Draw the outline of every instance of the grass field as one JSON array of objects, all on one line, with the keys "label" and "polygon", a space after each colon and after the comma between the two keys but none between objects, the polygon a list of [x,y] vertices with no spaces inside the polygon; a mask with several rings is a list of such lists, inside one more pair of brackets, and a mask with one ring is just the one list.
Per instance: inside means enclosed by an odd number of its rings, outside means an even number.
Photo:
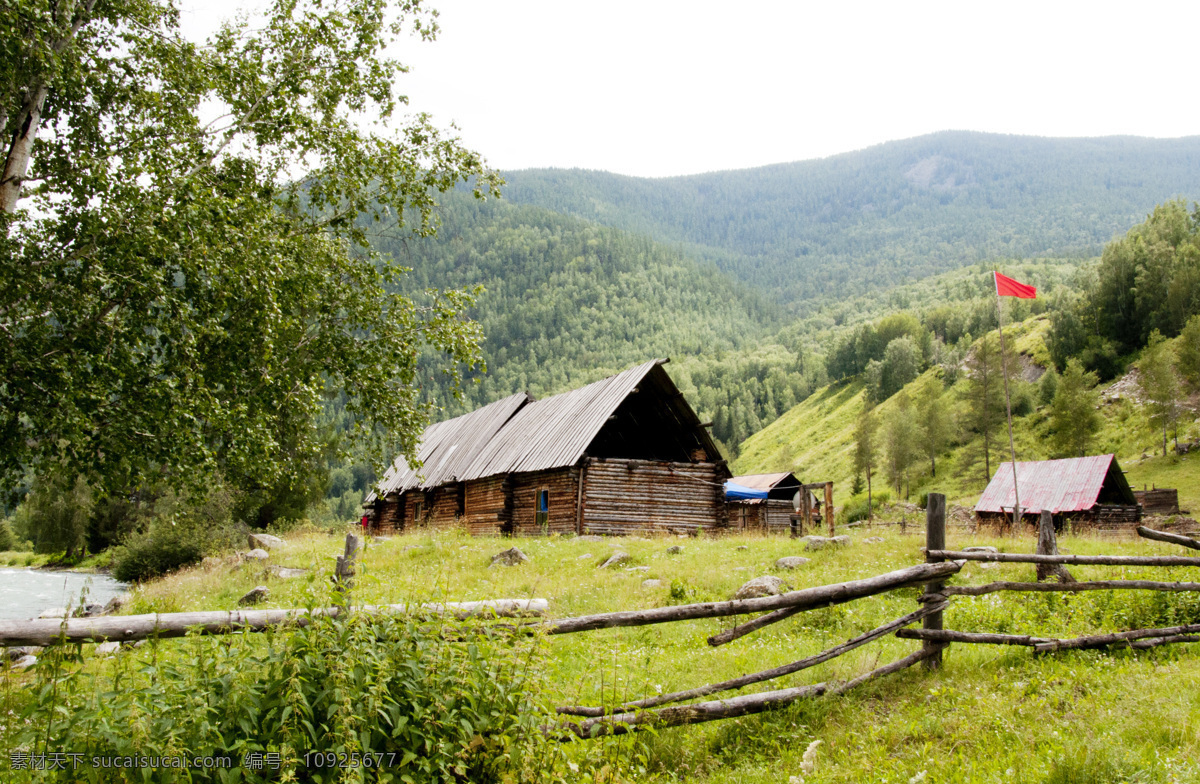
[{"label": "grass field", "polygon": [[[816,782],[1200,782],[1200,660],[1186,644],[1146,652],[1068,653],[1035,658],[1025,649],[954,645],[946,652],[944,668],[932,674],[917,666],[837,698],[818,698],[769,714],[633,736],[572,743],[562,748],[582,781]],[[364,603],[528,597],[547,598],[554,617],[725,599],[750,577],[777,573],[795,589],[865,577],[920,562],[923,537],[913,525],[907,533],[854,530],[850,548],[805,553],[787,538],[747,537],[586,541],[558,537],[507,541],[473,539],[457,533],[396,537],[367,548],[354,597]],[[538,675],[556,704],[598,705],[696,686],[779,665],[811,655],[915,609],[918,589],[907,590],[802,614],[714,650],[705,641],[736,619],[692,621],[658,626],[597,631],[548,639]],[[1200,597],[1178,594],[1096,592],[1072,596],[1002,594],[957,600],[946,613],[946,628],[1059,636],[1200,621]],[[271,587],[270,607],[303,606],[322,593],[341,537],[313,533],[295,537],[272,559],[284,565],[314,569],[312,578],[284,581],[265,577],[260,566],[196,568],[136,589],[129,612],[233,608],[241,595],[259,583]],[[750,690],[780,688],[852,677],[914,651],[919,643],[888,637],[833,661]],[[1074,553],[1175,554],[1173,546],[1138,539],[1108,540],[1064,537],[1060,549]],[[1195,580],[1194,570],[1072,567],[1075,576]],[[957,581],[966,583],[1032,579],[1032,565],[966,566]],[[948,545],[992,544],[1008,551],[1032,551],[1033,540],[979,537],[952,528]],[[488,568],[491,555],[515,543],[532,559],[522,566]],[[801,553],[812,560],[796,571],[774,572],[775,559]],[[623,568],[600,570],[596,565],[618,547],[633,557]],[[816,739],[815,763],[808,773],[802,769],[803,754]],[[665,552],[674,543],[684,547],[677,556]]]}]

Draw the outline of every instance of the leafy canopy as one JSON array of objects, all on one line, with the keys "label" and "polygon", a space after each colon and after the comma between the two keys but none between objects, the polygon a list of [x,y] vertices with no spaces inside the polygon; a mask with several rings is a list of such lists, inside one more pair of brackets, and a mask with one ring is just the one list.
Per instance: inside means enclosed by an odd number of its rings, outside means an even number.
[{"label": "leafy canopy", "polygon": [[459,314],[472,303],[469,292],[428,292],[410,299],[396,294],[399,269],[368,247],[369,235],[385,218],[388,226],[421,236],[434,232],[433,195],[473,177],[476,196],[494,192],[499,180],[480,158],[421,114],[399,118],[394,79],[405,68],[385,53],[400,34],[434,37],[436,16],[418,0],[276,0],[262,20],[229,22],[204,46],[183,39],[175,0],[42,0],[0,6],[6,56],[0,59],[0,121],[6,141],[0,222],[0,475],[9,480],[54,466],[94,476],[108,489],[128,487],[153,468],[199,481],[215,469],[268,486],[285,477],[289,462],[312,459],[323,448],[313,423],[324,396],[343,389],[363,435],[377,434],[378,455],[412,449],[431,408],[420,396],[419,360],[424,352],[449,354],[448,373],[477,360],[480,332]]}]

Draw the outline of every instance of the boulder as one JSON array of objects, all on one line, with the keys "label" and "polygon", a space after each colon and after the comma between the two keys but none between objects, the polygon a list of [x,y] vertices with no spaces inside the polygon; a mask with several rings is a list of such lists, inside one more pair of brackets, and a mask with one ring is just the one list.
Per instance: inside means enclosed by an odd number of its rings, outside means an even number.
[{"label": "boulder", "polygon": [[627,552],[620,550],[616,550],[597,568],[607,568],[620,565],[629,561],[631,557]]},{"label": "boulder", "polygon": [[829,540],[824,537],[815,535],[806,535],[801,540],[804,544],[805,551],[813,551],[823,549],[829,544]]},{"label": "boulder", "polygon": [[107,657],[112,655],[117,652],[121,644],[118,642],[107,642],[97,645],[94,652],[96,657]]},{"label": "boulder", "polygon": [[778,595],[789,587],[779,577],[767,575],[755,578],[743,584],[733,596],[733,600],[739,600]]},{"label": "boulder", "polygon": [[44,610],[36,617],[40,619],[51,618],[62,618],[67,615],[67,609],[63,607],[52,607]]},{"label": "boulder", "polygon": [[308,575],[310,570],[302,568],[292,568],[275,565],[271,565],[267,567],[267,573],[272,576],[284,579],[294,579]]},{"label": "boulder", "polygon": [[4,652],[4,658],[10,661],[15,661],[28,656],[33,656],[42,652],[43,648],[38,646],[17,646],[7,648]]},{"label": "boulder", "polygon": [[269,597],[269,589],[265,586],[259,585],[252,589],[239,599],[238,604],[244,606],[257,604]]},{"label": "boulder", "polygon": [[118,594],[109,599],[104,608],[103,613],[105,615],[114,614],[120,611],[128,602],[128,594]]},{"label": "boulder", "polygon": [[645,589],[651,589],[660,587],[662,585],[662,581],[658,579],[647,579],[642,582],[641,587]]},{"label": "boulder", "polygon": [[971,546],[963,548],[963,552],[990,553],[999,553],[998,548],[991,546]]},{"label": "boulder", "polygon": [[837,546],[849,546],[851,543],[851,538],[847,535],[839,535],[829,538],[829,542]]},{"label": "boulder", "polygon": [[261,533],[252,533],[248,535],[248,542],[250,549],[257,549],[270,550],[279,548],[284,546],[285,542],[280,538],[269,534]]},{"label": "boulder", "polygon": [[259,548],[250,550],[244,557],[248,560],[266,561],[269,557],[269,553],[266,550]]},{"label": "boulder", "polygon": [[868,544],[880,543],[884,541],[883,537],[876,536],[872,537],[864,538],[863,543]]},{"label": "boulder", "polygon": [[678,554],[682,553],[684,548],[679,545],[674,545],[666,549],[666,554]]},{"label": "boulder", "polygon": [[530,559],[520,550],[516,546],[492,556],[490,567],[498,565],[507,566],[515,566],[520,564],[529,562]]},{"label": "boulder", "polygon": [[810,559],[798,556],[787,556],[778,559],[774,564],[774,568],[779,569],[794,569],[810,562]]},{"label": "boulder", "polygon": [[36,664],[37,658],[32,655],[27,655],[15,661],[11,666],[12,670],[17,671],[26,669]]},{"label": "boulder", "polygon": [[211,556],[205,556],[200,563],[201,568],[206,571],[210,571],[222,565],[221,559]]}]

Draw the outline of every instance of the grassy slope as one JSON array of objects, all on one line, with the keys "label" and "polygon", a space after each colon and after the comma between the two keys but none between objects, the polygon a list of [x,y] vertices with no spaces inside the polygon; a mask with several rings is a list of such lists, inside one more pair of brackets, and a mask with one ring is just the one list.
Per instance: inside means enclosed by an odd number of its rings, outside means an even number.
[{"label": "grassy slope", "polygon": [[[853,479],[853,430],[863,402],[863,384],[856,382],[820,390],[743,443],[739,458],[731,465],[735,474],[793,470],[805,481],[833,480],[837,484],[835,500],[838,506],[846,502]],[[1181,508],[1200,512],[1200,455],[1161,457],[1161,435],[1148,424],[1146,412],[1133,401],[1120,400],[1103,405],[1104,424],[1091,450],[1092,454],[1115,453],[1132,486],[1174,487],[1179,489]],[[933,490],[945,493],[951,502],[972,506],[987,483],[983,463],[969,469],[963,468],[965,445],[959,445],[938,459],[938,476],[932,478],[927,460],[916,464],[910,496]],[[1014,418],[1014,439],[1019,460],[1052,458],[1047,410],[1042,408],[1027,416]],[[1049,363],[1045,340],[1050,323],[1042,316],[1006,328],[1019,352],[1038,365]],[[946,391],[953,408],[961,412],[964,381],[960,380]],[[1198,422],[1181,422],[1180,439],[1193,438],[1200,430]],[[891,406],[890,399],[879,406],[879,413],[885,417]],[[996,468],[995,460],[1007,460],[1007,443],[1002,456],[993,458],[992,471]],[[911,392],[920,379],[905,387]],[[998,437],[1007,439],[1003,429]]]},{"label": "grassy slope", "polygon": [[[585,781],[785,782],[798,775],[808,784],[872,781],[905,782],[925,770],[929,782],[1200,781],[1200,659],[1184,646],[1133,655],[1084,653],[1035,658],[1024,650],[958,646],[950,648],[942,671],[909,670],[835,700],[819,700],[766,715],[666,731],[656,736],[600,740],[564,748]],[[532,560],[522,567],[488,569],[489,556],[510,544],[452,534],[397,537],[367,550],[357,595],[364,602],[547,596],[555,617],[725,598],[750,577],[769,573],[776,558],[798,553],[797,543],[785,538],[737,537],[683,541],[682,555],[665,553],[672,541],[627,539],[598,542],[553,538],[516,541]],[[779,665],[824,649],[914,609],[915,589],[805,614],[714,650],[704,639],[734,621],[716,620],[594,632],[549,639],[543,674],[556,700],[582,705],[685,688]],[[1122,600],[1100,593],[1066,598],[1011,594],[958,600],[946,614],[946,628],[1064,635],[1200,619],[1200,604],[1177,595],[1126,594]],[[260,567],[194,569],[138,589],[129,612],[235,608],[237,597],[265,579]],[[795,589],[868,576],[919,562],[922,536],[892,532],[873,545],[857,541],[847,550],[818,551],[804,568],[781,574]],[[331,557],[342,549],[338,537],[312,535],[293,539],[278,562],[323,570],[311,581],[271,581],[270,607],[302,606],[324,590]],[[888,637],[820,667],[756,688],[782,688],[854,676],[912,651],[917,644]],[[1062,548],[1077,553],[1151,554],[1173,551],[1164,543],[1063,538]],[[987,570],[972,564],[963,573],[965,583],[1028,578],[1029,566],[1003,564]],[[1028,550],[1031,542],[975,537],[954,528],[949,545],[992,544],[1009,551]],[[618,545],[648,571],[595,569],[596,563]],[[812,740],[822,740],[815,771],[806,775],[799,769],[803,752]],[[1184,568],[1155,574],[1156,579],[1187,579]],[[1078,578],[1103,575],[1103,566],[1074,570]],[[1127,577],[1141,576],[1151,570],[1127,570]],[[663,583],[643,588],[648,577]]]}]

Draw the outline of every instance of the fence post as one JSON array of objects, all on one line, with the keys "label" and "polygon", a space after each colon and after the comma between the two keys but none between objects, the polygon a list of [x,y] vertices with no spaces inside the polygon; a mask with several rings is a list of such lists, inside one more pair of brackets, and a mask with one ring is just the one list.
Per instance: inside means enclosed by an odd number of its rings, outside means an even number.
[{"label": "fence post", "polygon": [[336,589],[341,593],[341,607],[348,612],[350,603],[349,594],[353,585],[353,578],[356,573],[355,568],[355,562],[359,549],[359,538],[352,533],[346,535],[344,555],[336,556],[336,562],[335,573],[333,578]]},{"label": "fence post", "polygon": [[[1058,555],[1056,536],[1051,510],[1042,510],[1039,521],[1038,541],[1036,553],[1042,555]],[[1075,582],[1066,567],[1061,564],[1036,564],[1036,580],[1040,582],[1051,577],[1057,577],[1060,582]]]},{"label": "fence post", "polygon": [[[932,551],[945,549],[945,516],[946,510],[944,493],[928,493],[926,513],[926,563],[934,563],[942,560],[928,555]],[[926,650],[935,649],[937,651],[924,660],[926,669],[931,670],[941,667],[944,644],[930,640],[925,640],[922,645]],[[923,620],[923,628],[927,630],[943,630],[943,613],[939,611],[928,615]],[[944,582],[926,583],[922,601],[929,602],[932,594],[941,594],[944,587]]]},{"label": "fence post", "polygon": [[828,526],[828,534],[831,539],[835,534],[835,523],[833,511],[833,481],[826,481],[824,488],[824,493],[825,513]]}]

